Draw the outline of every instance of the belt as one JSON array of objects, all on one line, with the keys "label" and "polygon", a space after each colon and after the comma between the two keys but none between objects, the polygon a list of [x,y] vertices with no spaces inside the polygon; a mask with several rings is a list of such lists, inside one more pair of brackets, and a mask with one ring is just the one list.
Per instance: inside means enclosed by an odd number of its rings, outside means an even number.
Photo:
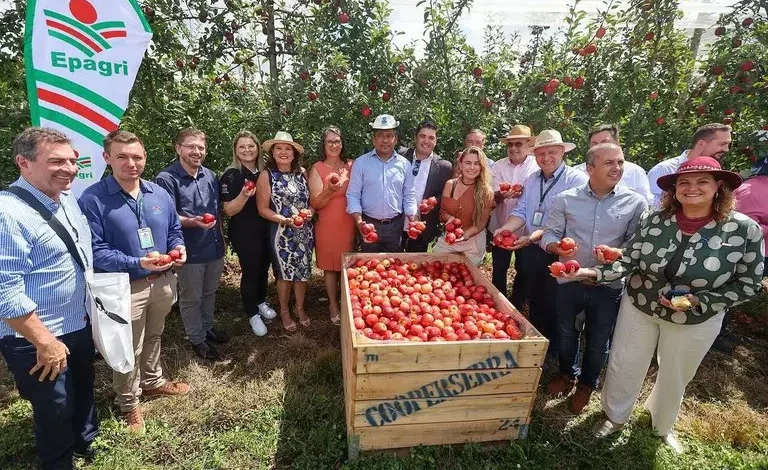
[{"label": "belt", "polygon": [[165,272],[153,273],[148,275],[148,276],[141,278],[135,279],[133,282],[145,281],[150,282],[155,281],[167,273],[169,271],[163,271]]},{"label": "belt", "polygon": [[384,225],[391,224],[391,223],[396,221],[401,218],[402,214],[398,214],[397,216],[387,219],[376,219],[367,215],[364,214],[364,219],[371,222]]}]

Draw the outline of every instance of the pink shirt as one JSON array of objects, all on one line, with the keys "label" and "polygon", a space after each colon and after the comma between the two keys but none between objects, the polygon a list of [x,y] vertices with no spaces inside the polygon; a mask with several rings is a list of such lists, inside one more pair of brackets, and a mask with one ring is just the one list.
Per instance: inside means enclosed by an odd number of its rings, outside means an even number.
[{"label": "pink shirt", "polygon": [[747,180],[738,188],[733,193],[736,200],[736,210],[748,216],[760,224],[763,231],[766,254],[768,257],[768,176],[756,176]]},{"label": "pink shirt", "polygon": [[[506,182],[512,184],[518,183],[523,185],[528,177],[533,173],[540,170],[533,155],[529,155],[524,162],[518,165],[514,164],[506,157],[495,162],[491,168],[492,180],[492,187],[494,191],[498,191],[501,183]],[[509,215],[518,203],[519,198],[509,198],[496,206],[491,215],[488,228],[492,232],[502,226],[506,221]]]}]

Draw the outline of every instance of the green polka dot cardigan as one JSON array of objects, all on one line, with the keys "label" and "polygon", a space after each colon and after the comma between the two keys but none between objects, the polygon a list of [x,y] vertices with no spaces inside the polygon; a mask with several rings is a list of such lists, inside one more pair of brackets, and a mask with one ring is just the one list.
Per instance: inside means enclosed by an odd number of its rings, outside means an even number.
[{"label": "green polka dot cardigan", "polygon": [[[635,232],[627,243],[623,258],[610,265],[596,266],[598,282],[607,283],[627,276],[626,286],[628,297],[635,307],[646,314],[679,324],[696,324],[701,323],[732,306],[745,302],[755,295],[760,288],[764,267],[764,247],[761,227],[746,215],[733,211],[726,220],[719,222],[712,221],[692,236],[685,248],[681,263],[674,280],[674,285],[670,284],[664,275],[665,268],[681,242],[682,236],[675,217],[665,218],[657,211],[647,211],[642,217]],[[658,301],[659,296],[673,288],[688,291],[699,298],[700,307],[682,312],[675,312],[662,306]]]}]

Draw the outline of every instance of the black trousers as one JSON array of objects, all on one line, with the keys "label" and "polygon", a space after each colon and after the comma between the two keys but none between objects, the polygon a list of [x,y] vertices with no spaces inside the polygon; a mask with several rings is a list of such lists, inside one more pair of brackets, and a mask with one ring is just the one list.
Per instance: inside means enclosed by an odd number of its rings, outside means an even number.
[{"label": "black trousers", "polygon": [[558,282],[550,274],[548,266],[557,260],[557,256],[546,252],[537,245],[530,245],[516,251],[516,261],[515,265],[517,272],[516,279],[522,272],[524,285],[520,290],[519,298],[515,291],[518,289],[517,282],[513,287],[513,295],[511,300],[516,307],[520,308],[527,299],[529,306],[529,320],[550,342],[549,349],[551,353],[555,353],[558,348],[559,340],[556,305],[556,296],[558,288]]},{"label": "black trousers", "polygon": [[403,231],[401,235],[403,242],[403,248],[405,252],[410,253],[426,253],[428,250],[430,244],[434,238],[430,239],[426,239],[423,235],[415,239],[408,238],[407,232]]},{"label": "black trousers", "polygon": [[378,222],[363,214],[363,220],[367,223],[372,223],[374,226],[378,235],[378,241],[374,243],[366,243],[361,241],[361,251],[365,253],[377,253],[382,252],[393,253],[402,252],[401,246],[403,222],[404,218],[402,214],[385,223]]},{"label": "black trousers", "polygon": [[248,239],[241,237],[234,237],[230,239],[233,249],[237,253],[242,273],[240,285],[240,292],[245,313],[249,318],[258,313],[258,306],[267,300],[268,275],[270,264],[269,235],[265,233],[262,237],[257,232]]}]

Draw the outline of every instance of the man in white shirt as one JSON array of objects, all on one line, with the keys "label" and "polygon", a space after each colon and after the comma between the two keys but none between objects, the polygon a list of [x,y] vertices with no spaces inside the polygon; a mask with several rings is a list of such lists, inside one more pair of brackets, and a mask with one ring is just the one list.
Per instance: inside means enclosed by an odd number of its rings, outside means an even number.
[{"label": "man in white shirt", "polygon": [[[653,203],[653,195],[650,190],[649,180],[644,169],[640,166],[629,161],[624,161],[624,172],[620,183],[644,197],[649,203]],[[619,146],[619,128],[617,124],[603,124],[591,130],[588,137],[590,148],[602,143],[613,143]],[[586,162],[574,167],[586,173]]]},{"label": "man in white shirt", "polygon": [[[489,222],[488,228],[492,234],[506,222],[508,216],[517,205],[519,199],[522,194],[522,186],[527,178],[533,173],[539,170],[536,160],[531,151],[533,140],[530,127],[522,125],[514,125],[506,136],[499,140],[506,145],[506,158],[499,160],[491,169],[495,208],[492,213]],[[502,294],[507,295],[507,273],[511,262],[512,252],[508,250],[493,246],[492,281],[494,285]],[[516,273],[511,301],[515,305],[522,305],[525,291],[523,275],[516,256],[515,265]],[[502,183],[508,183],[512,188],[501,192],[500,187]],[[513,188],[516,183],[520,188]],[[522,231],[517,235],[522,235]]]},{"label": "man in white shirt", "polygon": [[709,123],[698,128],[693,137],[690,149],[686,150],[679,156],[662,161],[648,171],[648,175],[651,191],[654,197],[653,206],[658,208],[663,192],[657,185],[658,178],[676,172],[680,165],[687,160],[702,156],[710,156],[720,161],[728,151],[732,140],[731,132],[732,128],[728,125],[720,123]]},{"label": "man in white shirt", "polygon": [[[424,199],[435,197],[438,202],[438,206],[426,214],[418,215],[426,223],[426,228],[422,234],[415,239],[409,238],[407,233],[402,234],[403,245],[406,252],[427,252],[429,245],[436,237],[438,233],[439,217],[439,205],[445,183],[451,178],[452,164],[433,152],[437,142],[437,126],[433,121],[425,120],[418,125],[415,137],[414,148],[408,150],[402,155],[410,162],[414,179],[415,198],[417,206]],[[405,220],[403,229],[405,233],[410,220]]]}]

